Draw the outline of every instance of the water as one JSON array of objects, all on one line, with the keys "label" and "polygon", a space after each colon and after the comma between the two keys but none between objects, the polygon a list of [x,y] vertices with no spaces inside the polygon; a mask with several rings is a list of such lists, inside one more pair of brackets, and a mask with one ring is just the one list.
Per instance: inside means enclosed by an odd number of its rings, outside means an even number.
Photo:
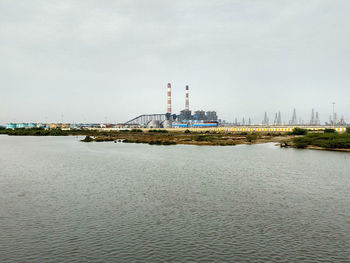
[{"label": "water", "polygon": [[350,153],[344,153],[306,150],[282,149],[271,144],[227,147],[171,146],[153,146],[137,144],[82,143],[75,137],[16,137],[0,136],[0,262],[328,262],[350,262]]}]

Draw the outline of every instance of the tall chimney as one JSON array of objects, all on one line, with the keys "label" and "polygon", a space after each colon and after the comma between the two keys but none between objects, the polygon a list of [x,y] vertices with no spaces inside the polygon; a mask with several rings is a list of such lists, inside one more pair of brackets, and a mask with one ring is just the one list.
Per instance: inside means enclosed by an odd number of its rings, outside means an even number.
[{"label": "tall chimney", "polygon": [[186,97],[185,110],[188,111],[189,111],[189,87],[190,86],[186,85]]},{"label": "tall chimney", "polygon": [[171,106],[171,85],[172,84],[168,83],[167,88],[167,114],[168,112],[171,116],[172,111]]}]

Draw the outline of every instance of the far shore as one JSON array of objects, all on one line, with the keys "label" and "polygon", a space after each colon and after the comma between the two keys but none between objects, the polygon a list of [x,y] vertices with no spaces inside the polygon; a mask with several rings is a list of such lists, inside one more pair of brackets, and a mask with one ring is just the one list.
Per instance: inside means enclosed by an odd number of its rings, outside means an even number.
[{"label": "far shore", "polygon": [[233,132],[209,130],[186,130],[146,129],[139,129],[112,131],[86,130],[67,130],[53,129],[49,130],[39,129],[32,129],[0,130],[0,134],[6,134],[12,136],[86,136],[81,142],[106,142],[141,143],[153,145],[174,145],[179,144],[186,145],[209,146],[230,146],[246,144],[247,145],[252,144],[275,143],[281,147],[290,148],[296,148],[333,151],[350,152],[350,132],[338,133],[329,129],[325,133],[315,132],[309,132],[303,129],[296,128],[291,132]]},{"label": "far shore", "polygon": [[176,131],[172,132],[158,130],[145,132],[141,131],[137,132],[122,132],[109,135],[108,136],[104,135],[88,136],[82,141],[87,142],[97,142],[110,141],[128,143],[143,143],[153,145],[174,145],[179,144],[186,145],[209,146],[232,146],[242,144],[255,144],[272,142],[279,143],[285,140],[289,140],[294,137],[287,134],[275,133],[267,133],[263,134],[251,133],[230,133],[202,132],[180,132]]}]

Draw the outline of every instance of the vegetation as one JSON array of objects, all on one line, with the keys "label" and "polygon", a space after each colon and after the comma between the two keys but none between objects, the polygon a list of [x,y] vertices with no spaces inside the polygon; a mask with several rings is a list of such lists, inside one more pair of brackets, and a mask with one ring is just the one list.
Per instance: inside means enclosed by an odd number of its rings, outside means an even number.
[{"label": "vegetation", "polygon": [[350,127],[346,127],[346,132],[349,133],[350,133]]},{"label": "vegetation", "polygon": [[163,141],[157,140],[155,141],[150,141],[149,144],[152,145],[175,145],[176,143],[177,142],[167,141]]},{"label": "vegetation", "polygon": [[144,139],[146,140],[136,139],[126,139],[121,142],[126,143],[142,143],[152,145],[173,145],[178,144],[174,141],[170,141],[158,140],[152,140]]},{"label": "vegetation", "polygon": [[306,135],[308,132],[308,130],[296,127],[297,128],[294,128],[292,132],[288,133],[291,135]]},{"label": "vegetation", "polygon": [[324,134],[316,133],[311,133],[301,137],[295,138],[294,137],[293,142],[296,148],[305,148],[309,146],[313,146],[320,147],[327,149],[350,149],[350,133],[345,133],[341,134],[337,133],[322,133]]},{"label": "vegetation", "polygon": [[231,145],[252,143],[275,142],[282,142],[284,147],[293,146],[299,148],[305,148],[309,146],[315,146],[328,149],[341,148],[350,148],[350,127],[348,127],[346,133],[340,134],[336,133],[333,129],[329,129],[322,133],[309,133],[304,129],[296,128],[288,135],[294,135],[291,137],[282,138],[279,133],[270,133],[242,132],[236,133],[205,131],[192,131],[188,130],[182,131],[171,131],[160,129],[152,129],[148,132],[144,132],[140,129],[132,129],[108,131],[90,130],[84,129],[80,130],[42,129],[38,128],[9,130],[11,129],[0,130],[0,134],[6,134],[14,136],[85,136],[84,142],[89,142],[93,141],[97,142],[110,141],[122,141],[126,143],[144,143],[152,145],[165,145],[180,144],[203,145]]},{"label": "vegetation", "polygon": [[95,138],[94,141],[99,142],[110,141],[114,141],[115,139],[113,137],[107,136],[99,136]]},{"label": "vegetation", "polygon": [[209,136],[201,135],[196,135],[192,137],[194,141],[200,142],[203,141],[210,141],[210,137]]},{"label": "vegetation", "polygon": [[162,130],[158,129],[160,130],[152,129],[154,130],[150,130],[147,132],[156,133],[168,133],[168,131],[166,130]]},{"label": "vegetation", "polygon": [[22,128],[22,129],[9,130],[5,130],[5,132],[4,133],[9,135],[16,136],[67,136],[69,135],[69,131],[67,131],[59,129],[53,129],[47,130],[40,128],[36,128],[26,129]]},{"label": "vegetation", "polygon": [[11,136],[70,136],[68,135],[75,136],[99,136],[97,135],[105,136],[109,136],[120,133],[117,131],[103,131],[79,129],[69,130],[54,129],[32,128],[20,128],[22,129],[17,129],[11,130],[13,129],[0,130],[0,134],[7,134]]},{"label": "vegetation", "polygon": [[259,136],[255,133],[251,133],[246,136],[248,142],[251,142],[257,139],[258,137]]},{"label": "vegetation", "polygon": [[94,139],[89,136],[87,136],[82,140],[80,141],[85,142],[92,142],[93,140]]},{"label": "vegetation", "polygon": [[324,133],[336,133],[336,130],[335,129],[331,129],[327,128],[329,129],[326,128],[324,131]]},{"label": "vegetation", "polygon": [[140,133],[144,132],[140,129],[132,129],[131,132],[135,133],[142,132]]}]

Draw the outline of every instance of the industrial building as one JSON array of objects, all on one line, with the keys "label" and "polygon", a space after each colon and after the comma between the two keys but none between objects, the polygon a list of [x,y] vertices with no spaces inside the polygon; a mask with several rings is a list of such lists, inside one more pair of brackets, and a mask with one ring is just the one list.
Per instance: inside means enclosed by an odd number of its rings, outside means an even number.
[{"label": "industrial building", "polygon": [[7,129],[21,129],[38,128],[49,128],[48,124],[38,123],[7,123],[6,128]]},{"label": "industrial building", "polygon": [[[209,111],[205,112],[204,110],[200,110],[194,111],[193,115],[191,109],[190,111],[189,102],[189,87],[190,86],[186,85],[185,90],[185,109],[180,111],[180,115],[172,115],[171,112],[168,112],[169,116],[173,116],[172,122],[173,120],[172,127],[175,127],[174,128],[186,126],[189,127],[217,127],[218,125],[218,119],[216,111]],[[167,84],[169,85],[167,86],[171,88],[171,84]],[[171,99],[170,97],[170,101],[171,103]],[[170,94],[171,96],[171,91]]]},{"label": "industrial building", "polygon": [[189,98],[189,85],[185,85],[185,109],[181,110],[179,114],[172,114],[172,87],[171,83],[167,83],[167,114],[144,114],[136,117],[123,124],[126,125],[139,125],[140,127],[155,128],[168,128],[191,127],[216,127],[219,125],[218,118],[216,111],[210,111],[198,110],[193,113],[190,109]]},{"label": "industrial building", "polygon": [[88,124],[82,123],[78,124],[62,123],[7,123],[6,128],[7,129],[31,129],[35,128],[42,129],[60,129],[64,130],[75,129],[82,129],[101,128],[108,128],[108,127],[112,128],[113,124]]}]

